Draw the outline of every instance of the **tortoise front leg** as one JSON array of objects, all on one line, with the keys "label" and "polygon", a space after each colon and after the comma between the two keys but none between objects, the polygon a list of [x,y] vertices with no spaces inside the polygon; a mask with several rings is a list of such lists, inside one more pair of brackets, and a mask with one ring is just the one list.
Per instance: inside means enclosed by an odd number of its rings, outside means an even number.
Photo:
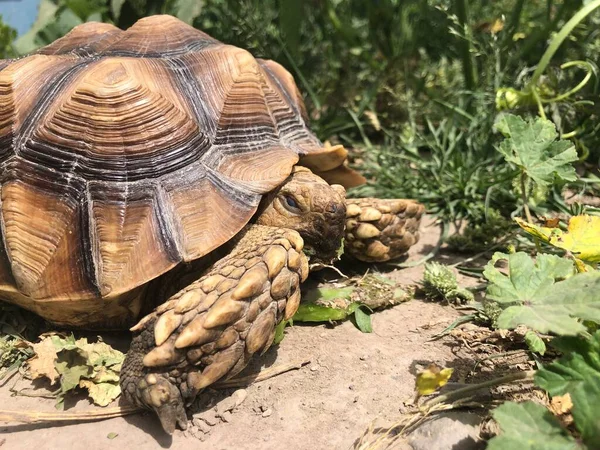
[{"label": "tortoise front leg", "polygon": [[158,415],[164,430],[171,434],[177,425],[184,429],[187,425],[185,409],[203,389],[219,380],[233,376],[243,369],[255,353],[263,354],[272,344],[277,324],[282,320],[290,318],[297,310],[300,300],[299,284],[308,276],[308,261],[302,252],[303,242],[299,234],[292,230],[255,225],[247,227],[229,254],[211,266],[203,276],[171,297],[132,329],[135,334],[122,369],[120,382],[124,397],[132,403],[154,410]]},{"label": "tortoise front leg", "polygon": [[347,207],[344,252],[362,261],[369,262],[383,262],[397,258],[406,253],[419,239],[419,226],[424,210],[424,206],[416,201],[401,199],[358,198],[358,199],[346,199]]}]

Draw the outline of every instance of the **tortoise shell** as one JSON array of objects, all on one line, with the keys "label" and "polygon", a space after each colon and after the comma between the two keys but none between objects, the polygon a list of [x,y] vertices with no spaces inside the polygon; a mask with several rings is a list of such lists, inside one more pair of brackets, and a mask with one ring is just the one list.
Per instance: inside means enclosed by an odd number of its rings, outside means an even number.
[{"label": "tortoise shell", "polygon": [[290,73],[274,62],[256,59],[245,50],[224,44],[170,16],[153,16],[141,20],[125,31],[103,23],[86,23],[75,28],[66,36],[22,59],[0,61],[0,141],[1,193],[0,292],[14,292],[34,300],[114,298],[152,280],[183,261],[196,260],[230,239],[247,223],[256,210],[262,195],[284,182],[301,155],[322,152],[322,145],[308,129],[303,103]]}]

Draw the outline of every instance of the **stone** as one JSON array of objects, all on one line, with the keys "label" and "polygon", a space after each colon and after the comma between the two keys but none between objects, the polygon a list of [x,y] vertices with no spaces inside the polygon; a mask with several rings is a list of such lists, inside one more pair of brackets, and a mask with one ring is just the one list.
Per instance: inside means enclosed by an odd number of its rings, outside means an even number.
[{"label": "stone", "polygon": [[458,412],[454,411],[441,413],[434,416],[425,422],[412,432],[407,437],[409,443],[414,450],[451,450],[455,449],[468,450],[479,450],[485,448],[485,442],[479,438],[480,424],[482,419],[479,415],[468,412]]},{"label": "stone", "polygon": [[208,434],[211,430],[211,426],[203,420],[199,418],[194,418],[192,422],[195,427],[200,431],[205,434]]},{"label": "stone", "polygon": [[220,421],[220,419],[218,418],[214,409],[212,409],[199,413],[197,413],[193,415],[193,419],[199,419],[205,422],[208,426],[213,426],[217,425]]},{"label": "stone", "polygon": [[238,407],[244,402],[248,395],[247,391],[244,389],[237,389],[231,396],[231,398],[235,399],[235,407]]}]

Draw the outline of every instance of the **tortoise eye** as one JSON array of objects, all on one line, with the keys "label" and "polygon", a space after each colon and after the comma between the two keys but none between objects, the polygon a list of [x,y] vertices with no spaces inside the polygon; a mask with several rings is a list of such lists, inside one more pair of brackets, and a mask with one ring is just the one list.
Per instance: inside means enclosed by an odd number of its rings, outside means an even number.
[{"label": "tortoise eye", "polygon": [[293,196],[289,195],[283,195],[282,197],[282,201],[285,207],[290,211],[296,213],[302,211],[298,202]]}]

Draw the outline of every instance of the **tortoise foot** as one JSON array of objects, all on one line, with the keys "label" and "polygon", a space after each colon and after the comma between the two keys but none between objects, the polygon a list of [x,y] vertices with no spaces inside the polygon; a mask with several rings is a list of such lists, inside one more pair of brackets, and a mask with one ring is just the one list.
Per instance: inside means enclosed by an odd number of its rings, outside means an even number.
[{"label": "tortoise foot", "polygon": [[344,252],[359,260],[367,262],[385,262],[399,257],[406,253],[419,239],[419,225],[425,209],[423,205],[413,200],[396,199],[360,198],[358,199],[347,199],[347,213]]},{"label": "tortoise foot", "polygon": [[300,301],[300,284],[308,274],[308,261],[302,252],[303,242],[298,232],[285,229],[253,225],[246,228],[229,254],[210,267],[199,279],[177,293],[131,329],[136,333],[122,369],[121,386],[125,398],[135,404],[154,410],[159,416],[164,430],[171,434],[177,425],[185,429],[186,422],[184,405],[189,405],[203,389],[219,380],[233,376],[243,369],[255,353],[263,354],[272,344],[277,324],[283,319],[291,317],[297,309]]}]

